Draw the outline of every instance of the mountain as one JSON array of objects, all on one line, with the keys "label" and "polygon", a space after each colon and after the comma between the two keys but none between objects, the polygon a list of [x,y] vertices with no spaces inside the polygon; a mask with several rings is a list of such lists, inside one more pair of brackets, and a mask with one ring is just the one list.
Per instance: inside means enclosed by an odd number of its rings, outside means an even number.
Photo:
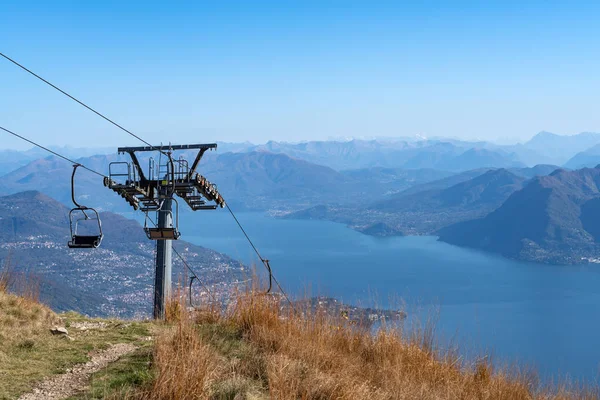
[{"label": "mountain", "polygon": [[437,213],[441,212],[450,213],[452,209],[458,208],[462,211],[480,209],[494,209],[504,202],[512,193],[521,188],[525,179],[513,174],[505,169],[499,169],[488,171],[472,179],[465,181],[444,189],[435,189],[424,192],[419,192],[411,194],[399,194],[388,200],[372,204],[369,209],[385,212],[413,212],[418,211],[432,213]]},{"label": "mountain", "polygon": [[453,172],[425,168],[419,169],[387,168],[381,167],[375,167],[353,170],[345,170],[340,173],[352,179],[359,186],[366,189],[370,192],[369,199],[373,198],[375,192],[385,196],[393,194],[404,190],[415,185],[423,184],[452,176]]},{"label": "mountain", "polygon": [[547,154],[538,152],[544,150],[534,150],[529,148],[521,143],[511,145],[503,145],[498,147],[509,153],[513,153],[520,161],[529,166],[533,165],[544,164],[552,164],[557,162],[556,158]]},{"label": "mountain", "polygon": [[432,170],[407,170],[387,168],[369,168],[357,170],[350,170],[339,172],[331,168],[291,157],[285,154],[259,151],[246,153],[226,153],[218,156],[203,165],[201,172],[209,179],[219,184],[219,189],[231,203],[249,209],[267,209],[277,207],[287,209],[299,209],[322,203],[360,204],[367,200],[382,198],[389,193],[394,193],[407,188],[412,185],[447,176],[448,172]]},{"label": "mountain", "polygon": [[446,160],[436,165],[436,167],[443,170],[460,171],[470,170],[484,167],[497,168],[510,168],[525,167],[525,164],[519,161],[517,156],[514,154],[479,148],[471,148],[463,153],[448,160]]},{"label": "mountain", "polygon": [[[71,205],[71,176],[73,169],[73,164],[54,156],[50,156],[45,158],[37,159],[18,169],[3,176],[0,182],[0,195],[5,195],[32,190],[39,191],[62,203]],[[78,201],[87,206],[96,208],[100,210],[125,211],[130,210],[125,202],[116,194],[103,186],[103,178],[84,169],[79,167],[75,180],[75,191]],[[97,155],[89,157],[81,158],[74,160],[101,173],[108,174],[108,164],[113,161],[124,161],[126,157],[114,155]]]},{"label": "mountain", "polygon": [[344,142],[336,141],[317,141],[294,144],[289,143],[272,141],[256,147],[255,150],[286,154],[291,157],[330,167],[337,170],[354,169],[378,167],[391,168],[416,169],[424,168],[455,171],[462,171],[475,168],[488,167],[524,167],[525,165],[518,160],[518,156],[501,148],[484,142],[467,142],[455,140],[427,140],[413,141],[391,140],[353,140]]},{"label": "mountain", "polygon": [[576,154],[585,150],[595,145],[600,143],[600,133],[584,132],[574,135],[559,135],[548,132],[540,132],[522,146],[526,149],[530,150],[547,157],[546,160],[540,162],[556,164],[562,165]]},{"label": "mountain", "polygon": [[600,143],[576,154],[564,164],[564,167],[570,169],[578,169],[588,167],[590,168],[600,164]]},{"label": "mountain", "polygon": [[[100,214],[104,236],[101,246],[96,249],[68,249],[66,245],[70,235],[68,213],[68,208],[47,196],[35,191],[27,191],[0,198],[0,258],[9,260],[17,272],[33,275],[41,280],[40,286],[42,299],[57,310],[75,310],[83,313],[102,316],[111,315],[127,316],[148,314],[151,308],[152,290],[154,271],[154,253],[155,243],[147,239],[143,230],[137,222],[109,212]],[[228,257],[213,251],[179,240],[174,245],[194,269],[201,274],[204,284],[229,283],[243,278],[240,264]],[[174,275],[182,277],[186,275],[183,265],[174,257]]]},{"label": "mountain", "polygon": [[[288,155],[262,152],[215,154],[207,153],[198,167],[199,172],[218,185],[221,192],[230,203],[238,209],[266,210],[271,209],[301,209],[316,203],[358,204],[367,201],[373,201],[415,185],[448,176],[449,172],[434,170],[408,170],[384,168],[372,168],[339,172],[330,168],[287,156]],[[38,190],[67,205],[71,205],[71,182],[72,164],[54,156],[36,160],[2,177],[0,181],[0,196],[30,190]],[[78,201],[85,205],[101,210],[120,211],[130,211],[129,206],[116,194],[102,185],[102,178],[84,169],[78,169],[75,181],[75,191]],[[109,155],[99,155],[75,160],[101,173],[108,173],[108,163],[115,161],[128,161],[125,156]],[[147,157],[140,159],[141,165],[147,165]],[[187,153],[188,159],[193,155]]]},{"label": "mountain", "polygon": [[[321,205],[285,215],[287,219],[313,219],[328,220],[346,224],[353,228],[366,234],[379,236],[432,234],[441,228],[458,222],[484,216],[498,207],[514,192],[520,189],[527,180],[504,169],[493,169],[482,172],[478,170],[474,178],[467,179],[463,176],[460,182],[453,185],[443,185],[439,182],[447,182],[451,177],[438,181],[427,190],[412,191],[411,189],[391,196],[386,200],[374,202],[365,207],[354,208],[350,206]],[[418,186],[422,189],[429,184]]]},{"label": "mountain", "polygon": [[[487,172],[495,168],[480,168],[454,174],[450,174],[446,177],[420,184],[416,184],[398,194],[397,196],[405,196],[416,193],[448,188],[459,183],[464,182],[482,175]],[[529,179],[538,176],[547,175],[561,167],[554,165],[537,165],[533,167],[515,168],[507,168],[506,170],[517,176]]]},{"label": "mountain", "polygon": [[460,223],[439,230],[440,240],[457,245],[477,248],[502,254],[511,257],[528,260],[558,263],[578,263],[584,260],[597,258],[600,250],[600,235],[597,227],[600,220],[600,168],[586,168],[574,171],[557,170],[548,176],[536,177],[522,189],[512,194],[502,206],[485,217]]},{"label": "mountain", "polygon": [[336,190],[337,186],[348,182],[348,178],[331,168],[292,158],[284,154],[277,154],[266,152],[251,152],[249,153],[227,153],[219,155],[214,161],[203,165],[202,172],[208,178],[218,183],[227,192],[242,191],[252,196],[278,196],[291,190],[300,195],[300,191],[309,192],[317,191],[329,193]]},{"label": "mountain", "polygon": [[[7,174],[21,167],[26,165],[30,162],[47,156],[48,154],[46,151],[36,147],[24,151],[12,150],[0,150],[0,176]],[[56,146],[52,146],[49,148],[69,158],[76,158],[87,157],[98,154],[107,154],[114,153],[117,149],[101,148],[75,148],[68,146],[62,147]]]},{"label": "mountain", "polygon": [[425,192],[433,190],[444,189],[448,188],[459,183],[467,181],[483,174],[493,169],[490,168],[481,168],[450,175],[450,176],[421,184],[415,185],[399,193],[397,196],[403,196],[421,192]]},{"label": "mountain", "polygon": [[528,179],[532,178],[536,176],[543,176],[548,175],[560,168],[562,168],[556,165],[546,164],[540,164],[532,167],[520,168],[509,168],[508,170],[514,174]]}]

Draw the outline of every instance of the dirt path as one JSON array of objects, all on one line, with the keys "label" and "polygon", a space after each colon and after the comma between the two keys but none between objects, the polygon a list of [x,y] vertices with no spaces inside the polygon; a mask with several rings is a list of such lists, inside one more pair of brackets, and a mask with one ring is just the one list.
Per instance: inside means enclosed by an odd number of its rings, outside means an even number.
[{"label": "dirt path", "polygon": [[91,354],[91,360],[84,364],[78,364],[64,374],[49,378],[40,383],[32,392],[21,396],[18,400],[57,400],[67,398],[86,388],[91,374],[96,372],[105,367],[110,363],[116,361],[122,356],[136,350],[135,346],[131,344],[116,344],[105,350],[99,351]]}]

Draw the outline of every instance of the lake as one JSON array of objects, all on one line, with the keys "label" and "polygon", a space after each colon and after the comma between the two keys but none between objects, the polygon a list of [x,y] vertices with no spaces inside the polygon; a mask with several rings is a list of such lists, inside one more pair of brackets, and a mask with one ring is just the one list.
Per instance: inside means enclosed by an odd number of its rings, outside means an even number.
[{"label": "lake", "polygon": [[[378,238],[367,236],[332,222],[275,219],[261,213],[239,213],[238,218],[264,257],[270,259],[275,274],[287,291],[300,296],[305,294],[333,296],[350,303],[395,308],[404,301],[405,309],[413,320],[434,316],[437,320],[436,331],[441,343],[456,342],[463,353],[475,354],[492,353],[495,362],[506,363],[516,362],[534,367],[544,379],[568,375],[573,379],[595,382],[599,375],[600,347],[600,265],[556,266],[520,262],[473,250],[456,247],[437,241],[435,237],[406,237]],[[246,263],[258,263],[248,243],[226,210],[181,215],[180,228],[184,240],[225,253]]]}]

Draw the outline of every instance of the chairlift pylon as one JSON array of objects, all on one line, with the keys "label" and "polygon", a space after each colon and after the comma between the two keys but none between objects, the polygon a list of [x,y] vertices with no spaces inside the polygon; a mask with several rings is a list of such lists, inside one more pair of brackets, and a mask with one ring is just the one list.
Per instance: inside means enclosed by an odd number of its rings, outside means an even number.
[{"label": "chairlift pylon", "polygon": [[[77,168],[81,165],[77,164],[74,164],[71,180],[72,201],[76,207],[70,210],[69,216],[71,239],[68,243],[68,248],[95,248],[99,247],[102,241],[103,237],[101,222],[98,212],[94,209],[78,204],[75,198],[74,185],[75,184],[74,180]],[[96,235],[82,235],[78,233],[79,222],[84,221],[89,221],[92,220],[96,220],[98,228]],[[78,213],[83,216],[77,217]],[[94,213],[91,216],[87,213]]]}]

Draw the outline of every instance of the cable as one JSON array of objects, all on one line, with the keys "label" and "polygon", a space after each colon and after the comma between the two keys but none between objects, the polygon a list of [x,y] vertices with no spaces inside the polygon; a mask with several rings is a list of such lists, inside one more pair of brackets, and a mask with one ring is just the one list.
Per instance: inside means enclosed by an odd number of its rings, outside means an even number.
[{"label": "cable", "polygon": [[[193,274],[193,278],[197,279],[198,281],[201,285],[208,293],[215,303],[219,303],[216,297],[204,283],[200,279],[196,273],[189,265],[181,254],[173,247],[172,249],[174,253],[178,256],[188,270]],[[190,291],[191,293],[191,288]],[[191,302],[191,297],[190,300]]]},{"label": "cable", "polygon": [[[279,282],[273,274],[268,260],[263,258],[232,210],[227,202],[226,203],[227,208],[242,232],[259,258],[263,263],[267,269],[269,274],[269,288],[267,292],[271,291],[272,281],[274,281],[282,294],[295,312],[296,312],[295,308],[293,304]],[[25,141],[50,153],[75,165],[77,165],[93,173],[102,177],[106,177],[107,176],[90,168],[58,153],[27,138],[1,126],[0,129],[20,139]],[[214,295],[205,284],[201,281],[196,273],[189,265],[180,253],[173,247],[173,250],[192,274],[207,291],[214,301],[219,302]]]},{"label": "cable", "polygon": [[46,151],[75,165],[78,165],[87,170],[102,177],[106,177],[106,175],[102,174],[83,165],[60,154],[41,145],[16,133],[9,130],[1,126],[0,125],[0,129],[12,135],[25,141]]},{"label": "cable", "polygon": [[271,268],[269,264],[269,260],[263,258],[260,254],[258,250],[251,240],[243,227],[235,215],[227,202],[225,202],[227,208],[230,213],[234,219],[240,229],[261,261],[267,269],[269,273],[269,287],[267,293],[271,291],[272,285],[272,276],[273,276]]},{"label": "cable", "polygon": [[[12,63],[71,99],[123,131],[147,145],[151,148],[160,152],[162,154],[167,155],[169,154],[156,147],[140,137],[107,117],[55,85],[11,58],[0,52],[0,56],[1,56]],[[269,274],[269,286],[267,293],[271,290],[273,280],[277,285],[281,292],[289,303],[293,306],[287,295],[273,274],[268,260],[263,258],[249,237],[241,224],[227,203],[226,202],[227,208],[248,241],[266,268]],[[59,155],[52,151],[21,137],[21,138],[35,145],[53,153],[64,159],[71,161],[65,157]],[[82,165],[82,167],[104,177],[105,175],[100,174]],[[20,137],[12,132],[6,131],[16,136]]]},{"label": "cable", "polygon": [[297,311],[293,303],[288,296],[281,285],[272,272],[269,262],[269,260],[263,258],[254,244],[239,221],[231,208],[226,201],[226,206],[232,216],[236,222],[238,226],[255,252],[259,258],[263,263],[267,269],[269,274],[269,289],[267,293],[271,290],[272,281],[274,281],[282,294],[289,304],[294,312],[297,313]]},{"label": "cable", "polygon": [[11,58],[0,52],[0,56],[4,57],[4,58],[22,69],[43,82],[55,89],[76,102],[94,113],[110,123],[115,126],[137,139],[144,143],[153,149],[158,151],[166,155],[162,150],[152,145],[140,137],[107,117],[94,109],[58,87],[50,82],[29,69],[19,63]]}]

